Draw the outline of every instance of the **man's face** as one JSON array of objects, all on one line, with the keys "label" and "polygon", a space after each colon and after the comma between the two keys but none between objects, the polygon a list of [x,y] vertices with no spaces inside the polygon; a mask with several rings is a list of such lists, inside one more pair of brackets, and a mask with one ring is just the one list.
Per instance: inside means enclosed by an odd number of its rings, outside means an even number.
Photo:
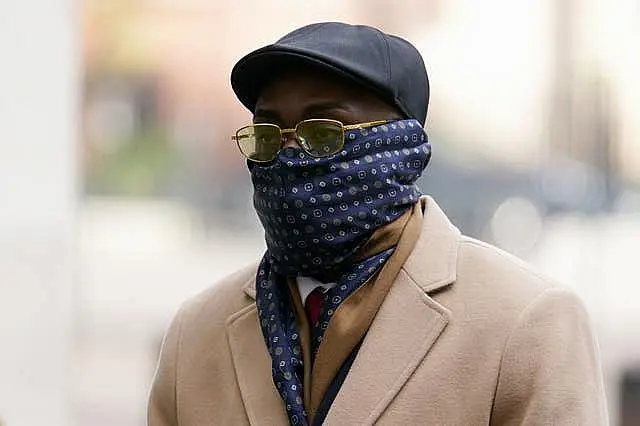
[{"label": "man's face", "polygon": [[282,128],[293,128],[301,121],[308,119],[328,118],[340,121],[345,125],[382,120],[402,119],[402,116],[395,107],[384,102],[372,93],[348,83],[331,75],[317,70],[304,68],[282,74],[278,76],[265,86],[257,102],[254,114],[254,123],[270,123],[278,125]]}]

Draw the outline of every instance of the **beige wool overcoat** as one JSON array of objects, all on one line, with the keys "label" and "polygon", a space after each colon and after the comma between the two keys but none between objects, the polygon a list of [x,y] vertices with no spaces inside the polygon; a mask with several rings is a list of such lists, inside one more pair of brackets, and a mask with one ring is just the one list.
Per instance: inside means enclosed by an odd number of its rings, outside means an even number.
[{"label": "beige wool overcoat", "polygon": [[[399,273],[373,321],[352,366],[323,424],[328,425],[607,425],[607,417],[597,347],[584,305],[572,291],[548,281],[521,261],[489,245],[461,235],[431,198],[423,197],[424,217],[418,241]],[[255,301],[255,279],[257,264],[241,270],[184,304],[176,315],[166,335],[150,395],[148,414],[149,426],[262,425],[288,425],[284,404],[271,379],[271,363],[260,329]]]}]

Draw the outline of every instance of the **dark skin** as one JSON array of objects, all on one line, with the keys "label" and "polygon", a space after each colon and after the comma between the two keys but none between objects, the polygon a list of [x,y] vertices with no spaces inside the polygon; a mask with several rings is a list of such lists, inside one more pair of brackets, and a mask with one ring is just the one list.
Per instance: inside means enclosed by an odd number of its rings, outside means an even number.
[{"label": "dark skin", "polygon": [[[253,120],[254,123],[269,123],[278,125],[282,128],[295,128],[296,124],[303,120],[325,118],[341,121],[345,125],[384,120],[399,120],[404,118],[401,112],[394,106],[383,101],[370,91],[329,74],[313,69],[306,68],[293,70],[278,76],[265,86],[257,102]],[[300,148],[293,135],[287,136],[285,146]],[[335,281],[336,277],[329,275],[315,276],[322,282]]]},{"label": "dark skin", "polygon": [[[283,128],[293,128],[301,121],[308,119],[328,118],[340,121],[346,125],[382,120],[401,120],[403,116],[396,107],[385,102],[379,98],[372,92],[327,73],[311,68],[300,68],[280,75],[275,78],[264,87],[256,104],[253,123],[273,123]],[[299,147],[293,137],[288,137],[285,146]]]}]

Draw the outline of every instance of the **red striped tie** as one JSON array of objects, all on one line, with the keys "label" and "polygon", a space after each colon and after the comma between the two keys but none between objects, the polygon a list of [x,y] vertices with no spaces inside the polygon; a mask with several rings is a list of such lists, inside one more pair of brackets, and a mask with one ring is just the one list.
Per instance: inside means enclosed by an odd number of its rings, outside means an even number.
[{"label": "red striped tie", "polygon": [[318,321],[324,300],[324,292],[322,287],[318,285],[307,297],[305,303],[305,309],[307,313],[312,328]]}]

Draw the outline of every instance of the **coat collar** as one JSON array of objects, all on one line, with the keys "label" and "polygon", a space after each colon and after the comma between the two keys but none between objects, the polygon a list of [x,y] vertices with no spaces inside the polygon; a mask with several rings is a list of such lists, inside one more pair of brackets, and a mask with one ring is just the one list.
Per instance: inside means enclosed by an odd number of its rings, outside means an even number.
[{"label": "coat collar", "polygon": [[326,418],[325,424],[347,424],[370,425],[376,422],[422,362],[448,323],[450,315],[448,310],[432,299],[429,294],[454,283],[456,276],[457,254],[461,234],[449,221],[434,201],[428,197],[423,197],[424,216],[421,234],[413,250],[396,279],[378,312],[367,334],[345,381]]},{"label": "coat collar", "polygon": [[423,206],[424,216],[421,234],[411,254],[405,263],[403,268],[412,280],[426,293],[431,293],[451,284],[455,281],[458,251],[461,234],[459,230],[452,224],[441,209],[431,197],[425,196],[420,199]]},{"label": "coat collar", "polygon": [[[428,196],[423,196],[420,201],[423,205],[424,215],[421,234],[412,253],[405,263],[403,268],[415,283],[427,293],[433,292],[453,283],[456,278],[456,269],[458,246],[460,238],[460,232],[449,220],[444,213],[432,198]],[[256,295],[255,279],[251,278],[243,287],[244,292],[255,301]]]},{"label": "coat collar", "polygon": [[[449,318],[449,311],[434,300],[428,295],[455,282],[460,233],[449,221],[431,197],[422,197],[424,217],[420,236],[411,254],[405,263],[378,312],[365,338],[348,375],[325,420],[325,424],[358,424],[369,425],[375,423],[420,364],[447,325]],[[283,404],[274,387],[271,376],[270,359],[260,333],[255,303],[228,319],[227,325],[237,377],[251,424],[264,424],[263,419],[286,418]],[[255,280],[251,279],[244,287],[245,293],[255,300]]]}]

